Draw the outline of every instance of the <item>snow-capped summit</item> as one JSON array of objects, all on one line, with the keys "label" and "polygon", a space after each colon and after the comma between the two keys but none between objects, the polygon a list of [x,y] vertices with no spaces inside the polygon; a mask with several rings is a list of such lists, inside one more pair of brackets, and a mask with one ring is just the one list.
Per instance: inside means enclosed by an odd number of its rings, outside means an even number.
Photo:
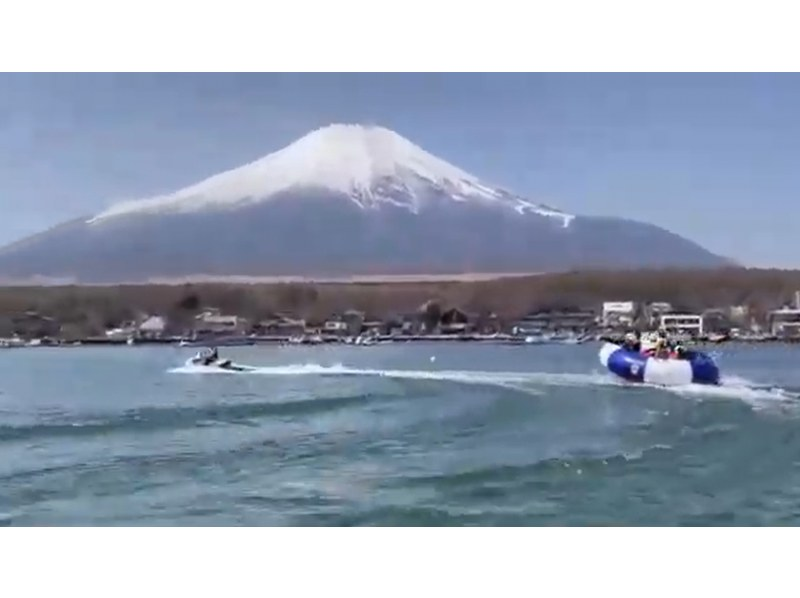
[{"label": "snow-capped summit", "polygon": [[720,266],[731,263],[687,240],[655,226],[619,218],[576,217],[533,202],[488,183],[434,156],[389,129],[354,125],[331,125],[310,133],[282,149],[246,165],[212,177],[171,194],[118,204],[91,219],[80,218],[0,249],[0,281],[50,279],[111,283],[194,277],[263,276],[348,277],[362,275],[412,275],[527,272],[606,267]]},{"label": "snow-capped summit", "polygon": [[395,132],[382,127],[347,124],[334,124],[313,131],[282,149],[246,165],[211,177],[199,183],[170,194],[117,204],[88,221],[92,223],[128,214],[191,212],[209,209],[221,209],[268,201],[288,192],[303,190],[319,190],[338,197],[345,196],[363,208],[375,208],[388,204],[405,208],[417,214],[432,197],[462,202],[474,202],[557,218],[567,227],[573,216],[548,207],[532,203],[505,190],[484,184],[476,177],[429,153]]}]

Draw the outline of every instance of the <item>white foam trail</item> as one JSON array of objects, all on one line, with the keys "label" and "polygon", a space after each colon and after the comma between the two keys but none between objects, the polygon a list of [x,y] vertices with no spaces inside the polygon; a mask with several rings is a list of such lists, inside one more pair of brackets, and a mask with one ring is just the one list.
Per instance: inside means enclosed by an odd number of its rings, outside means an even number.
[{"label": "white foam trail", "polygon": [[[340,364],[330,366],[324,366],[316,364],[299,364],[283,366],[265,367],[255,367],[251,370],[243,371],[228,370],[221,368],[187,364],[183,366],[177,367],[169,370],[170,373],[207,374],[263,375],[282,376],[313,375],[329,374],[332,375],[347,375],[351,371]],[[351,370],[355,374],[360,370]]]},{"label": "white foam trail", "polygon": [[767,402],[800,400],[800,394],[792,393],[777,387],[772,388],[757,385],[745,379],[733,376],[724,377],[721,386],[694,384],[670,387],[647,384],[626,382],[606,372],[586,374],[574,373],[518,372],[460,370],[404,370],[353,368],[338,364],[327,366],[313,363],[258,367],[246,372],[235,372],[200,366],[186,365],[172,369],[172,373],[278,376],[337,376],[378,377],[413,380],[446,381],[468,384],[480,384],[504,387],[539,395],[531,386],[585,387],[596,386],[647,388],[659,391],[666,391],[683,397],[704,398],[735,399],[744,401],[754,406],[760,406]]},{"label": "white foam trail", "polygon": [[785,406],[792,403],[796,405],[800,398],[800,394],[791,392],[777,386],[773,387],[759,385],[741,377],[733,376],[723,377],[720,386],[693,384],[667,388],[666,390],[681,396],[697,398],[707,398],[740,400],[756,408],[762,408],[780,406]]},{"label": "white foam trail", "polygon": [[200,366],[186,365],[169,370],[172,373],[207,374],[223,374],[277,376],[364,376],[417,380],[448,381],[476,384],[490,384],[516,387],[520,385],[532,384],[558,386],[591,386],[602,385],[619,386],[624,383],[606,374],[552,373],[538,372],[516,372],[461,370],[403,370],[352,368],[339,364],[327,366],[312,363],[281,366],[259,367],[247,372],[234,372]]}]

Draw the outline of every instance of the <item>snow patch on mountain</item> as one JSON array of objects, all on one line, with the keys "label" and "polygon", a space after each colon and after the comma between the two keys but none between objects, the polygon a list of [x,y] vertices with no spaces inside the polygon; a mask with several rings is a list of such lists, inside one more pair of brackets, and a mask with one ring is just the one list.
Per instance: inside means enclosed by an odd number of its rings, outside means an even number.
[{"label": "snow patch on mountain", "polygon": [[514,210],[521,215],[534,214],[560,220],[566,228],[575,217],[550,207],[530,202],[505,190],[487,185],[474,176],[431,154],[387,128],[337,124],[315,130],[284,148],[249,164],[211,177],[199,183],[173,193],[140,200],[119,203],[89,220],[89,225],[124,215],[181,213],[230,208],[266,201],[289,192],[318,191],[348,198],[363,209],[377,209],[386,205],[401,207],[417,213],[432,199],[497,206]]}]

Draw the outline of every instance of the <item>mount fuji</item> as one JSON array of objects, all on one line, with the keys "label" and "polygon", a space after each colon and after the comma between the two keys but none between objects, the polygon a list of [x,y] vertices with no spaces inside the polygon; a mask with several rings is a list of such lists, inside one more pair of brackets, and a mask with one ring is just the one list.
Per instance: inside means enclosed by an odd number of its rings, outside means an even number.
[{"label": "mount fuji", "polygon": [[711,267],[730,265],[730,261],[657,226],[618,218],[577,216],[528,200],[512,192],[493,186],[433,155],[389,129],[356,125],[332,125],[313,131],[284,148],[244,166],[217,175],[170,194],[117,204],[97,215],[72,221],[0,249],[0,279],[7,281],[53,278],[86,283],[138,282],[166,278],[248,276],[302,276],[413,275],[555,271],[574,268]]}]

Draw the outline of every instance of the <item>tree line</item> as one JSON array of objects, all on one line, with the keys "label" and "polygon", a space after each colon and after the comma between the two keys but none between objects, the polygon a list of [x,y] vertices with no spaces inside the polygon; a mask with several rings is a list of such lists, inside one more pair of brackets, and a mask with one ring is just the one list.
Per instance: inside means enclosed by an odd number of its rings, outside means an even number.
[{"label": "tree line", "polygon": [[33,312],[56,319],[65,327],[95,334],[143,314],[165,315],[177,328],[186,325],[201,310],[212,307],[256,321],[284,314],[317,322],[350,309],[360,310],[370,319],[385,319],[424,311],[432,318],[444,309],[455,307],[477,316],[494,313],[503,321],[511,321],[533,311],[548,309],[597,309],[601,302],[631,300],[642,302],[669,301],[679,310],[694,311],[714,307],[744,305],[757,315],[791,301],[796,290],[800,290],[800,271],[728,268],[713,270],[586,271],[470,281],[295,283],[148,285],[33,287],[0,287],[0,330],[21,313]]}]

